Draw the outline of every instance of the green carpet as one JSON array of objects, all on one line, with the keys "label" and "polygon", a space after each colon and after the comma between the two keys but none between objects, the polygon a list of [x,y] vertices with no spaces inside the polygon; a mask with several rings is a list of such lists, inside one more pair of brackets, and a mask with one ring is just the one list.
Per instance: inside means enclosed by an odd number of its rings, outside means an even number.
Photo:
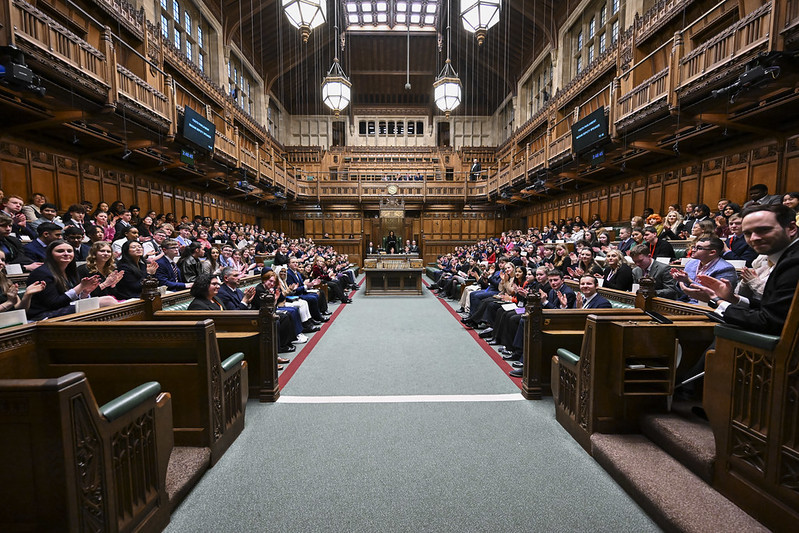
[{"label": "green carpet", "polygon": [[364,297],[361,291],[353,305],[345,307],[290,381],[277,404],[248,403],[246,430],[177,510],[167,531],[391,532],[554,531],[657,531],[657,527],[555,421],[552,401],[480,401],[437,403],[291,403],[294,398],[349,395],[387,395],[516,394],[520,391],[436,299],[430,296],[411,298]]}]

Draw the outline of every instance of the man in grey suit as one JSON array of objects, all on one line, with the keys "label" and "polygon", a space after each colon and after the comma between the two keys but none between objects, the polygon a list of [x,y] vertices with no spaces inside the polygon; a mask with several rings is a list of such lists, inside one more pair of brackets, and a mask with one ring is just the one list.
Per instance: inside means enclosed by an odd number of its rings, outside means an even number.
[{"label": "man in grey suit", "polygon": [[648,244],[640,244],[633,247],[630,251],[630,256],[636,266],[633,270],[634,283],[639,283],[642,277],[647,277],[652,278],[655,282],[656,296],[672,299],[678,298],[679,292],[675,281],[670,272],[670,267],[666,264],[655,261],[650,257]]},{"label": "man in grey suit", "polygon": [[743,206],[744,209],[751,206],[760,205],[777,205],[782,203],[782,195],[768,195],[768,187],[764,184],[756,184],[749,188],[749,196],[750,200],[746,202]]}]

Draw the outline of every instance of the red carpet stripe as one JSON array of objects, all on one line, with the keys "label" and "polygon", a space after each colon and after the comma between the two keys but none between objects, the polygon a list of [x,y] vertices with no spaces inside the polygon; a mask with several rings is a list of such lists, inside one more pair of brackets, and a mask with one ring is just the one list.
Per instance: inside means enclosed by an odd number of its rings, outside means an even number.
[{"label": "red carpet stripe", "polygon": [[[281,390],[286,386],[299,367],[311,352],[323,335],[346,306],[346,304],[340,304],[331,316],[329,321],[323,324],[320,330],[311,336],[308,341],[299,352],[295,352],[296,356],[292,358],[291,362],[279,376],[278,380]],[[357,293],[354,289],[349,295],[350,299]],[[359,288],[363,283],[365,278],[358,283]],[[282,354],[284,357],[292,354]]]},{"label": "red carpet stripe", "polygon": [[[500,368],[508,377],[509,379],[521,389],[522,387],[521,378],[512,377],[508,374],[513,368],[508,362],[503,359],[501,354],[494,350],[492,346],[487,343],[484,339],[480,338],[476,330],[466,330],[478,344]],[[459,314],[443,299],[439,299],[440,303],[460,322],[461,318]],[[423,279],[424,284],[429,287],[429,283]]]}]

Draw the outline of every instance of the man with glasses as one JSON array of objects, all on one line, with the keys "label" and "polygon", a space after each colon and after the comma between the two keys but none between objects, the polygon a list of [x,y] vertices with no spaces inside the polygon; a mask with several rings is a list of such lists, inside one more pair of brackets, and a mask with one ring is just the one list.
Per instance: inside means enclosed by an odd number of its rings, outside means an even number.
[{"label": "man with glasses", "polygon": [[[682,285],[689,286],[701,275],[718,279],[724,279],[734,288],[738,280],[735,268],[721,257],[724,249],[724,244],[718,237],[713,236],[700,239],[692,248],[692,257],[685,266],[684,271],[675,268],[671,270],[672,277]],[[696,299],[690,297],[690,303],[697,303]]]}]

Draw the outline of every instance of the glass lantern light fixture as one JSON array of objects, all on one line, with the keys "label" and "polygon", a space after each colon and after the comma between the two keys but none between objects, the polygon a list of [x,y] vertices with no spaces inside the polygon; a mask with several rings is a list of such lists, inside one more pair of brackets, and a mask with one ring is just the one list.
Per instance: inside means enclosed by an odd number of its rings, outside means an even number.
[{"label": "glass lantern light fixture", "polygon": [[341,111],[348,106],[351,99],[351,83],[344,72],[337,57],[336,57],[322,84],[322,97],[324,104],[332,110],[335,116],[339,116]]},{"label": "glass lantern light fixture", "polygon": [[311,31],[322,24],[326,21],[326,16],[327,4],[326,0],[282,0],[282,7],[289,21],[292,25],[300,30],[302,37],[304,43],[308,42]]},{"label": "glass lantern light fixture", "polygon": [[461,94],[462,88],[460,80],[453,68],[449,58],[446,59],[445,65],[441,72],[433,84],[434,92],[434,100],[438,108],[445,113],[445,117],[449,117],[452,111],[459,106],[461,99]]},{"label": "glass lantern light fixture", "polygon": [[460,12],[464,28],[471,33],[475,33],[478,45],[482,45],[485,40],[487,34],[487,30],[496,24],[499,20],[499,16],[501,5],[501,0],[460,0]]}]

